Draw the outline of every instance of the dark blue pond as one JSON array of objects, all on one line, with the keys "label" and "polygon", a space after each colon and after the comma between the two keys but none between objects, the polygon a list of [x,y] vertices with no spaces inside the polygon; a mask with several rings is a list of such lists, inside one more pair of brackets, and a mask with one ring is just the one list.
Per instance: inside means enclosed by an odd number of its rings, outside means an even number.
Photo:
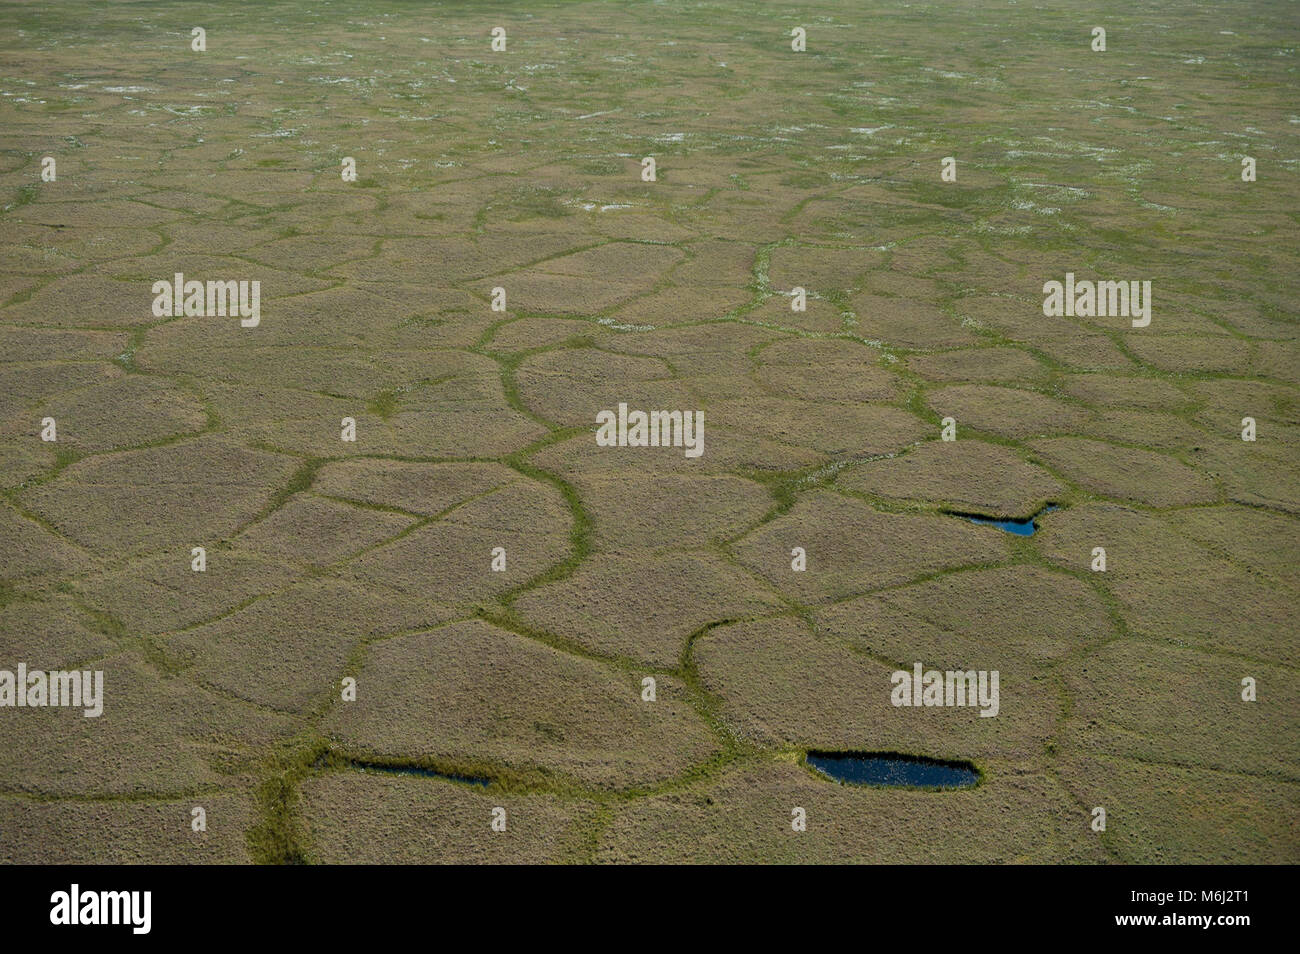
[{"label": "dark blue pond", "polygon": [[1036,527],[1036,519],[1043,514],[1059,509],[1056,505],[1049,505],[1032,517],[1023,519],[1005,519],[984,517],[967,514],[956,514],[964,517],[974,523],[994,526],[1007,532],[1023,536],[1028,536],[1034,534]]},{"label": "dark blue pond", "polygon": [[439,772],[418,766],[392,765],[355,761],[349,761],[349,767],[363,771],[387,774],[412,776],[432,778],[469,784],[481,787],[486,787],[491,783],[489,778]]},{"label": "dark blue pond", "polygon": [[806,757],[807,763],[817,771],[835,780],[857,785],[932,788],[961,788],[974,786],[979,781],[979,773],[971,763],[948,762],[892,753],[843,753],[809,752]]}]

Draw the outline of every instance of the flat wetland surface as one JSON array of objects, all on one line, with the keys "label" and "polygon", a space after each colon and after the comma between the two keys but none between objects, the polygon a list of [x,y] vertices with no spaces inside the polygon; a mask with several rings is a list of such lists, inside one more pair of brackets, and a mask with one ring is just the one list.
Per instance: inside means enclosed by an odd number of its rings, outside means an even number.
[{"label": "flat wetland surface", "polygon": [[[0,668],[103,670],[105,713],[0,707],[0,862],[1300,862],[1300,484],[1300,326],[1296,319],[1300,25],[1293,2],[747,3],[81,2],[0,4]],[[807,766],[807,753],[891,753],[974,767],[980,784],[947,790],[835,783]],[[704,450],[596,446],[596,414],[619,406],[704,412]],[[891,705],[891,672],[925,668],[1000,672],[1000,710]],[[1075,278],[1152,282],[1152,318],[1045,316],[1043,283]],[[260,281],[260,319],[154,316],[152,284],[185,279]],[[1032,536],[970,521],[1033,518]],[[1094,25],[1107,28],[1107,52],[1089,49]]]}]

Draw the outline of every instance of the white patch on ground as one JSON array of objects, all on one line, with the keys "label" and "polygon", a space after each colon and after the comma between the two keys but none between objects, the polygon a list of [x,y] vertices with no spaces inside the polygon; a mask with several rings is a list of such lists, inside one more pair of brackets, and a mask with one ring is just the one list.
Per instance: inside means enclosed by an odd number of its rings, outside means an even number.
[{"label": "white patch on ground", "polygon": [[599,318],[597,324],[619,331],[630,331],[641,332],[655,330],[655,326],[649,325],[624,324],[618,322],[612,318]]},{"label": "white patch on ground", "polygon": [[1029,234],[1032,230],[1030,226],[996,226],[982,220],[975,224],[974,229],[978,232],[994,234],[1020,235]]}]

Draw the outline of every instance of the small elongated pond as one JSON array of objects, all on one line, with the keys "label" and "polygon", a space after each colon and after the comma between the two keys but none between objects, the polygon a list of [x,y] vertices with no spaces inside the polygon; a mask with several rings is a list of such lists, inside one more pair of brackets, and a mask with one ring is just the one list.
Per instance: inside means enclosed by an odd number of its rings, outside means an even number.
[{"label": "small elongated pond", "polygon": [[1032,535],[1036,529],[1036,520],[1044,514],[1059,509],[1058,505],[1048,505],[1032,517],[1021,519],[1006,519],[985,517],[969,514],[953,514],[965,518],[977,524],[994,526],[1007,532],[1023,536]]},{"label": "small elongated pond", "polygon": [[806,754],[807,764],[820,773],[832,779],[850,784],[871,786],[946,789],[972,787],[978,783],[980,776],[974,765],[967,762],[951,762],[895,753],[813,752]]},{"label": "small elongated pond", "polygon": [[396,765],[348,760],[347,767],[362,771],[385,774],[423,777],[463,783],[486,788],[490,783],[490,778],[439,772],[431,769],[416,766]]}]

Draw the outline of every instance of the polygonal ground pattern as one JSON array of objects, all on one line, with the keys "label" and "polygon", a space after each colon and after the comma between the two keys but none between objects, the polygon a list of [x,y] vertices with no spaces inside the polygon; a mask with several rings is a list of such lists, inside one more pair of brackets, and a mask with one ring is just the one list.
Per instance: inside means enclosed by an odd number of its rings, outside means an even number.
[{"label": "polygonal ground pattern", "polygon": [[[0,665],[104,671],[105,714],[0,708],[0,861],[1300,862],[1296,601],[1300,390],[1294,296],[1297,121],[1288,101],[1297,40],[1290,3],[1257,2],[1230,19],[1201,4],[891,5],[881,12],[815,0],[788,11],[742,3],[572,4],[432,11],[379,1],[362,18],[292,0],[203,8],[207,52],[188,47],[194,11],[179,3],[15,6],[0,44]],[[836,785],[799,763],[807,749],[882,751],[974,762],[979,787],[943,793]],[[1153,321],[1044,315],[1041,285],[1067,273],[1153,282]],[[1000,712],[892,706],[891,672],[926,667],[1000,671]],[[174,275],[261,282],[261,321],[154,315],[151,286]],[[702,413],[705,450],[597,446],[596,414],[620,406]],[[1024,538],[968,519],[1034,517],[1038,532]],[[1086,27],[1105,22],[1113,49],[1093,54]],[[508,52],[490,51],[488,28],[507,24]],[[1244,154],[1258,157],[1259,182],[1240,181]],[[809,831],[791,831],[789,806],[806,807]],[[1107,806],[1105,834],[1087,827],[1093,805]],[[942,156],[957,157],[957,182],[940,181]],[[508,838],[488,828],[498,807],[509,814]],[[808,28],[808,52],[790,50],[795,25]]]}]

